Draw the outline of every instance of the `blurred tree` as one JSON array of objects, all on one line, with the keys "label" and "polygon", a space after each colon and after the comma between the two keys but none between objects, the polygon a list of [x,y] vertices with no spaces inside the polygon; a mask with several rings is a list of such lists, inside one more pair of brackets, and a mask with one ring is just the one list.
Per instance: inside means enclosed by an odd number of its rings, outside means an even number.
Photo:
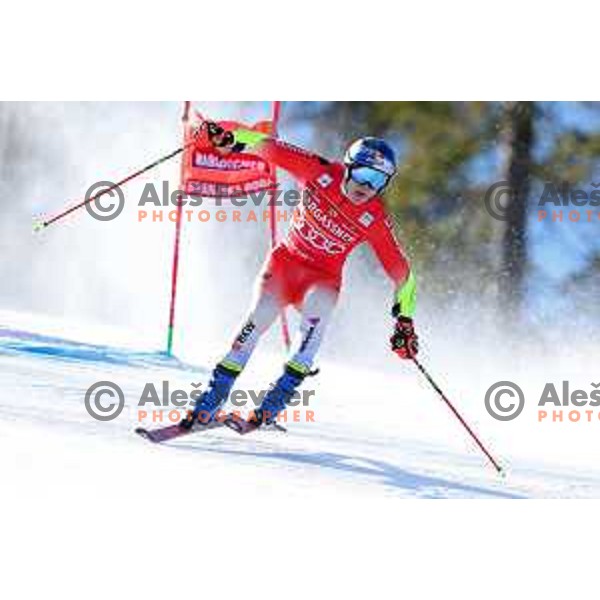
[{"label": "blurred tree", "polygon": [[515,191],[506,205],[506,221],[503,238],[502,254],[501,283],[500,288],[505,306],[509,311],[517,313],[523,297],[523,283],[527,261],[527,228],[528,206],[531,184],[534,137],[534,102],[508,102],[507,111],[508,162],[506,171],[509,188]]},{"label": "blurred tree", "polygon": [[[313,124],[322,150],[337,155],[355,137],[368,134],[386,136],[399,148],[400,172],[386,195],[386,201],[410,244],[411,252],[417,263],[427,263],[428,272],[441,273],[437,287],[428,277],[428,293],[451,295],[457,291],[476,292],[483,300],[486,293],[501,301],[501,306],[517,314],[522,304],[531,262],[528,236],[529,204],[536,185],[546,181],[580,183],[588,177],[600,153],[600,128],[583,127],[592,111],[600,112],[600,103],[550,103],[517,101],[513,102],[355,102],[292,103],[287,110],[292,119]],[[517,193],[506,206],[507,222],[494,221],[484,209],[483,197],[490,184],[505,179]],[[565,120],[564,115],[587,111],[577,119]]]}]

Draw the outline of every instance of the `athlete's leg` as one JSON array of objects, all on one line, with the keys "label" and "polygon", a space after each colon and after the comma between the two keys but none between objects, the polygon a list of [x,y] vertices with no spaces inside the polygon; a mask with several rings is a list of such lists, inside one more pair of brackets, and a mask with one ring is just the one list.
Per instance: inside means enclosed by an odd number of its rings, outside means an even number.
[{"label": "athlete's leg", "polygon": [[281,303],[274,293],[262,287],[255,293],[255,300],[248,316],[244,321],[229,351],[222,360],[220,364],[240,373],[246,365],[262,334],[266,332],[278,315],[281,309]]},{"label": "athlete's leg", "polygon": [[264,274],[259,281],[250,313],[236,337],[230,350],[214,369],[207,389],[197,400],[194,408],[182,422],[182,426],[190,428],[198,421],[207,422],[213,419],[220,409],[226,402],[236,379],[244,368],[257,344],[260,337],[271,325],[279,313],[282,303],[277,294],[277,287],[265,285]]},{"label": "athlete's leg", "polygon": [[329,321],[337,300],[338,292],[335,288],[323,285],[316,285],[309,290],[305,296],[301,311],[302,317],[300,331],[294,342],[293,351],[290,359],[286,364],[284,373],[266,395],[260,408],[256,411],[255,418],[259,423],[263,421],[271,422],[275,420],[278,414],[283,411],[306,376],[310,374],[316,354],[322,342],[325,330]]},{"label": "athlete's leg", "polygon": [[287,364],[301,372],[308,373],[312,368],[314,360],[323,340],[324,334],[337,301],[338,295],[337,289],[323,285],[316,285],[309,290],[305,296],[301,310],[301,320],[300,329],[293,343],[291,356]]}]

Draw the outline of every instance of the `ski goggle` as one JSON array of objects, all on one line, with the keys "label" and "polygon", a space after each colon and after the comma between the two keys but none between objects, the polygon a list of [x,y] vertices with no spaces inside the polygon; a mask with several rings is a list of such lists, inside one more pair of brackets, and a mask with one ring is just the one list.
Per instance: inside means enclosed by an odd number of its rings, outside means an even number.
[{"label": "ski goggle", "polygon": [[358,166],[349,168],[349,176],[352,180],[361,185],[365,185],[370,187],[375,191],[379,191],[386,186],[390,178],[387,174],[367,166]]}]

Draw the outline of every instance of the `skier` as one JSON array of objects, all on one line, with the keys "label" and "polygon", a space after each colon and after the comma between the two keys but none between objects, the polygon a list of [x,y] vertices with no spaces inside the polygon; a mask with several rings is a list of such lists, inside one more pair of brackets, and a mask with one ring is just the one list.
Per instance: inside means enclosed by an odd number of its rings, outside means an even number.
[{"label": "skier", "polygon": [[215,148],[224,153],[248,151],[285,170],[304,187],[303,201],[297,208],[286,238],[270,252],[260,275],[253,305],[229,351],[214,369],[208,388],[198,399],[194,408],[180,424],[190,429],[198,420],[205,424],[212,419],[226,402],[235,381],[247,363],[260,338],[286,306],[294,305],[302,312],[300,330],[282,375],[266,394],[261,404],[247,420],[257,427],[264,423],[273,424],[305,378],[313,374],[313,363],[341,288],[343,266],[350,252],[359,244],[368,241],[395,287],[392,315],[397,321],[390,341],[392,350],[402,358],[411,358],[418,352],[418,343],[413,324],[416,295],[416,283],[408,261],[394,235],[392,221],[386,214],[380,195],[396,172],[395,153],[385,141],[372,137],[360,138],[347,149],[343,163],[334,162],[265,134],[243,129],[227,132],[217,123],[205,122],[208,138]]}]

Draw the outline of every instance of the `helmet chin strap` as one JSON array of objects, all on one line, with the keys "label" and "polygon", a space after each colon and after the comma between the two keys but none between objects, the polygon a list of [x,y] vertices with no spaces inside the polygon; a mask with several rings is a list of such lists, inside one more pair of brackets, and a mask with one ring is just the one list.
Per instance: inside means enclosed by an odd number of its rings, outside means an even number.
[{"label": "helmet chin strap", "polygon": [[340,187],[343,194],[347,197],[348,197],[347,188],[347,184],[349,180],[349,174],[348,169],[346,169],[345,174],[340,184]]}]

